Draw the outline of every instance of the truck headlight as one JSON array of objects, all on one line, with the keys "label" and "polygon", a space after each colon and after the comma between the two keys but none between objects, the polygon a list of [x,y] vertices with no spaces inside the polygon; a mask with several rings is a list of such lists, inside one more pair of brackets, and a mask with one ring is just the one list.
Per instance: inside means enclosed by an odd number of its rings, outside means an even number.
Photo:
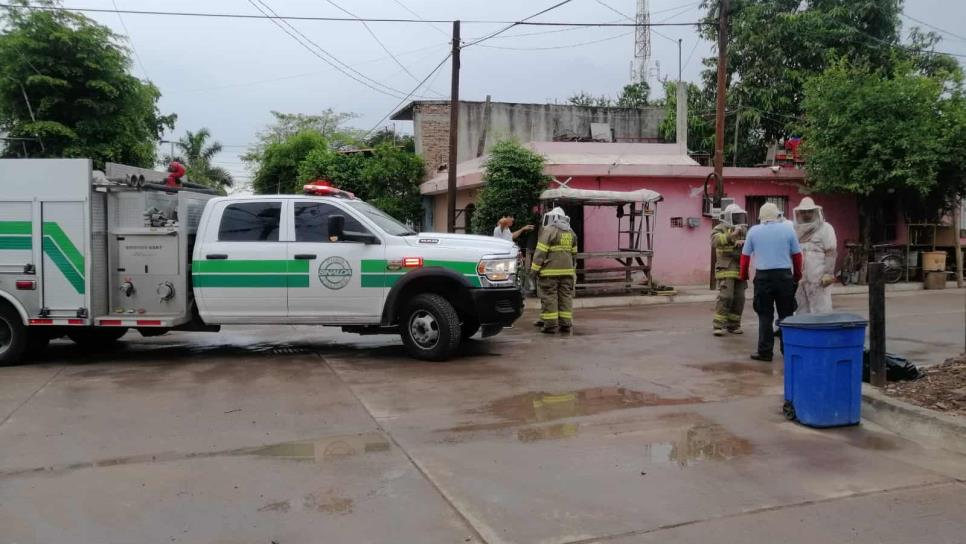
[{"label": "truck headlight", "polygon": [[514,258],[502,258],[500,259],[485,259],[480,261],[477,267],[477,271],[479,275],[484,277],[491,282],[505,282],[514,280],[517,270],[517,260]]}]

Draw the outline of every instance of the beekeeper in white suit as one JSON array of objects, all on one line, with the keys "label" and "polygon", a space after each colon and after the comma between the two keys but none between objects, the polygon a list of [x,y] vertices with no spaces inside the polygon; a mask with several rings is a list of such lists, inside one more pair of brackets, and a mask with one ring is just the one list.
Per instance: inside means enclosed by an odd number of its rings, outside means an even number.
[{"label": "beekeeper in white suit", "polygon": [[796,295],[797,313],[802,314],[832,312],[831,286],[835,282],[834,269],[835,271],[837,242],[834,229],[829,223],[825,222],[821,206],[816,205],[812,198],[806,196],[794,210],[794,226],[803,254],[803,277],[799,284]]}]

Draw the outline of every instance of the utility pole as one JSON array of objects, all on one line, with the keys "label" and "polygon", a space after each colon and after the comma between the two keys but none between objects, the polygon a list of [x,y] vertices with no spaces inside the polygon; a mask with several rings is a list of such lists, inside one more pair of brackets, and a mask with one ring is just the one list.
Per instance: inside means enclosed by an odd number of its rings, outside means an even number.
[{"label": "utility pole", "polygon": [[884,264],[873,262],[867,264],[869,292],[869,338],[870,384],[877,387],[885,387],[887,380],[885,358],[886,331],[885,314],[885,295]]},{"label": "utility pole", "polygon": [[716,123],[714,169],[716,180],[716,189],[714,199],[714,207],[720,207],[721,199],[724,194],[723,174],[724,156],[726,90],[727,50],[728,35],[727,35],[730,4],[729,0],[719,0],[718,58],[717,65],[716,106]]},{"label": "utility pole", "polygon": [[454,233],[455,229],[457,179],[457,169],[459,101],[460,38],[460,20],[454,20],[452,30],[452,53],[450,114],[449,137],[448,164],[447,171],[448,175],[447,204],[447,232]]},{"label": "utility pole", "polygon": [[[727,37],[729,7],[729,0],[719,0],[718,56],[717,67],[715,149],[714,157],[713,172],[715,183],[711,208],[721,208],[721,200],[724,195],[723,170],[724,162],[725,115],[726,99]],[[711,253],[709,279],[710,289],[715,289],[716,281],[715,277],[716,251],[712,248]],[[717,219],[712,218],[713,224],[717,224]]]},{"label": "utility pole", "polygon": [[739,135],[740,110],[741,108],[741,98],[739,94],[737,106],[735,112],[735,125],[734,144],[733,163],[733,167],[737,167],[737,166]]}]

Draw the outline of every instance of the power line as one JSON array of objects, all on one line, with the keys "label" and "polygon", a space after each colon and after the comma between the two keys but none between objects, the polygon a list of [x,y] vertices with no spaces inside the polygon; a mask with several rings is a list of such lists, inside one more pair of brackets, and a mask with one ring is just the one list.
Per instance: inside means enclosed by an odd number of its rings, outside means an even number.
[{"label": "power line", "polygon": [[[375,91],[397,99],[403,92],[377,81],[356,70],[327,51],[288,22],[268,15],[265,9],[274,14],[276,13],[262,0],[247,0],[254,7],[304,48],[318,58],[345,75]],[[312,44],[315,48],[311,47],[305,42]],[[259,4],[265,7],[264,10]],[[300,35],[305,41],[299,38]]]},{"label": "power line", "polygon": [[525,51],[554,50],[572,48],[610,41],[631,35],[635,31],[629,31],[617,35],[595,40],[555,46],[537,47],[510,47],[502,46],[480,45],[480,47],[502,50]]},{"label": "power line", "polygon": [[573,0],[563,0],[549,7],[523,19],[521,22],[514,22],[501,29],[482,38],[477,39],[461,47],[463,48],[478,44],[482,42],[497,36],[510,29],[531,19],[567,4]]},{"label": "power line", "polygon": [[359,20],[359,21],[371,36],[389,57],[407,74],[415,81],[419,79],[404,65],[398,59],[379,38],[372,30],[366,21],[364,21],[357,15],[347,10],[336,3],[332,0],[325,0],[331,5],[351,16]]},{"label": "power line", "polygon": [[[48,6],[29,5],[25,6],[2,3],[0,8],[37,10],[38,11],[63,11],[83,13],[117,13],[137,15],[195,17],[241,19],[265,19],[315,21],[348,22],[359,22],[360,19],[343,17],[268,15],[263,15],[232,13],[189,12],[135,10],[119,10],[92,8],[71,8]],[[648,25],[639,25],[631,23],[590,22],[586,23],[574,22],[537,22],[524,19],[519,21],[497,20],[460,20],[464,24],[508,24],[514,26],[554,26],[577,27],[625,27],[648,26],[692,26],[709,24],[703,22],[681,23],[652,23]],[[452,23],[452,20],[434,19],[376,18],[362,18],[367,22],[392,23],[413,23],[417,24],[440,23]]]},{"label": "power line", "polygon": [[429,23],[431,27],[435,29],[435,30],[448,38],[450,37],[450,34],[435,24],[428,21],[422,17],[399,0],[393,0],[394,2],[406,11],[418,19],[425,22]]},{"label": "power line", "polygon": [[432,71],[421,81],[395,106],[374,125],[370,130],[366,132],[366,136],[367,136],[377,129],[388,117],[415,94],[421,86],[429,80],[446,62],[451,57],[452,53],[448,53]]},{"label": "power line", "polygon": [[[613,12],[621,16],[625,19],[636,22],[635,19],[600,0],[594,0],[599,4]],[[675,8],[671,8],[666,10],[660,10],[656,12],[651,12],[651,15],[669,11],[679,11],[683,7],[688,8],[692,5],[699,3],[699,1],[686,6],[679,6]],[[652,29],[652,32],[669,41],[676,44],[678,41],[662,33]],[[672,18],[681,14],[680,12],[670,17]]]},{"label": "power line", "polygon": [[923,25],[944,34],[951,36],[960,40],[966,41],[966,37],[941,28],[921,20],[908,15],[902,12],[900,15],[912,21]]},{"label": "power line", "polygon": [[116,0],[111,0],[114,7],[114,11],[116,12],[121,25],[127,36],[128,40],[131,44],[132,50],[139,66],[144,74],[146,79],[150,81],[151,79],[138,52],[132,35],[126,26],[125,22],[118,7]]},{"label": "power line", "polygon": [[[331,73],[327,70],[316,71],[285,75],[276,77],[249,81],[208,87],[187,89],[176,89],[172,91],[166,91],[166,95],[176,94],[197,93],[226,89],[246,87],[298,78]],[[412,54],[431,49],[439,48],[442,45],[449,45],[436,43],[432,45],[402,52],[399,56]],[[355,66],[376,62],[388,59],[390,57],[378,57],[380,58],[364,60],[354,63]]]}]

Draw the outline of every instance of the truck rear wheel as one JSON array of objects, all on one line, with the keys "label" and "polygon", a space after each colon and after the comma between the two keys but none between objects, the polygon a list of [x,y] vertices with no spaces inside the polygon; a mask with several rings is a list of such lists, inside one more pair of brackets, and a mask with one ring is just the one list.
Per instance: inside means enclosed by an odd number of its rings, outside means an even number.
[{"label": "truck rear wheel", "polygon": [[69,330],[66,335],[74,342],[79,345],[86,348],[95,348],[106,347],[112,344],[122,337],[127,332],[128,328],[118,327],[96,329],[90,328]]},{"label": "truck rear wheel", "polygon": [[18,363],[27,347],[28,339],[28,329],[23,323],[20,316],[14,309],[7,305],[0,305],[0,366],[12,365]]},{"label": "truck rear wheel", "polygon": [[431,361],[445,361],[458,349],[461,339],[461,331],[459,317],[452,304],[443,297],[435,294],[421,294],[414,297],[407,305],[400,322],[401,336],[411,356],[419,359]]}]

